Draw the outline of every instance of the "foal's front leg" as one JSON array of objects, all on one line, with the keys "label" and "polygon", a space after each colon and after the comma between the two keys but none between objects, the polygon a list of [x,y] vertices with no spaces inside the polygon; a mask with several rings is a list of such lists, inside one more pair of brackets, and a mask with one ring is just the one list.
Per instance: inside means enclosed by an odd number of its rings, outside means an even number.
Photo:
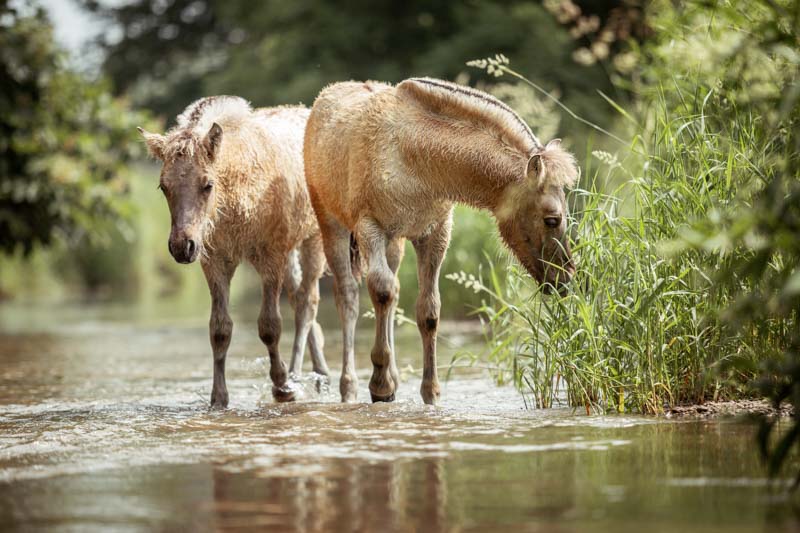
[{"label": "foal's front leg", "polygon": [[434,404],[439,400],[440,392],[437,371],[436,345],[441,303],[438,282],[441,266],[449,243],[452,224],[452,210],[447,218],[433,229],[428,235],[412,242],[417,253],[419,288],[419,293],[416,308],[417,325],[422,338],[423,350],[423,378],[421,386],[421,395],[425,404]]},{"label": "foal's front leg", "polygon": [[213,355],[213,383],[210,403],[211,407],[226,408],[229,400],[225,377],[225,362],[232,334],[233,324],[228,312],[230,282],[236,268],[235,263],[222,261],[212,262],[202,262],[202,268],[208,284],[212,300],[209,334]]},{"label": "foal's front leg", "polygon": [[374,221],[366,220],[359,224],[358,238],[366,253],[368,264],[367,283],[376,316],[376,332],[375,341],[371,354],[373,372],[369,385],[371,396],[373,402],[383,401],[388,402],[394,401],[398,378],[391,342],[391,330],[390,323],[392,311],[396,302],[396,283],[395,274],[388,264],[387,257],[387,250],[390,240],[383,231]]},{"label": "foal's front leg", "polygon": [[280,402],[294,401],[296,393],[287,385],[287,371],[286,366],[280,356],[279,349],[279,343],[281,332],[280,295],[283,278],[283,268],[263,268],[259,273],[262,278],[262,306],[258,321],[259,337],[267,347],[270,359],[270,377],[273,383],[273,397]]},{"label": "foal's front leg", "polygon": [[352,270],[351,253],[350,246],[351,242],[350,231],[330,216],[317,211],[321,231],[323,235],[323,243],[326,257],[334,276],[334,294],[342,329],[343,358],[340,382],[340,390],[342,402],[348,403],[355,402],[357,398],[358,380],[355,368],[355,332],[359,309],[359,294],[358,283]]}]

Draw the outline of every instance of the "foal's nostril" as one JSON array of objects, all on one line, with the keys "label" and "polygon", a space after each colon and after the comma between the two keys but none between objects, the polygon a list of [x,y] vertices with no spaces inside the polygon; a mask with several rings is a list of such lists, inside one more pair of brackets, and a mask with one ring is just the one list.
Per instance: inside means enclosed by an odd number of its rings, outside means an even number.
[{"label": "foal's nostril", "polygon": [[192,258],[196,249],[196,244],[194,240],[190,239],[188,239],[186,245],[186,257],[188,258]]},{"label": "foal's nostril", "polygon": [[168,240],[168,250],[170,254],[174,256],[173,246],[172,245],[172,241],[170,240]]}]

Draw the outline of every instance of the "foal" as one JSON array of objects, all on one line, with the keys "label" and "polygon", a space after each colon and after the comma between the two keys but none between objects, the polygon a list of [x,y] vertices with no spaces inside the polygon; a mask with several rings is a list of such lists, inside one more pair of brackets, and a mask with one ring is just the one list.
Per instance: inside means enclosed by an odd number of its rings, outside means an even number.
[{"label": "foal", "polygon": [[414,78],[393,86],[371,82],[349,82],[334,84],[323,90],[314,103],[306,130],[304,152],[307,183],[322,234],[327,261],[333,271],[335,295],[343,329],[344,359],[340,387],[343,402],[356,400],[357,380],[354,367],[354,333],[358,312],[357,261],[351,264],[351,247],[367,259],[367,284],[376,315],[376,338],[371,354],[374,369],[369,385],[373,401],[393,401],[398,382],[393,335],[393,317],[400,287],[396,277],[406,238],[410,238],[417,252],[420,291],[415,312],[423,346],[423,378],[420,392],[425,403],[436,403],[440,393],[436,364],[436,340],[440,308],[438,282],[440,267],[450,240],[453,204],[458,202],[492,212],[497,222],[502,238],[530,274],[547,287],[561,287],[575,272],[565,234],[568,218],[563,187],[573,185],[579,174],[572,156],[560,148],[558,139],[543,145],[514,111],[493,97],[477,90],[434,79]]},{"label": "foal", "polygon": [[316,320],[319,297],[318,281],[325,267],[321,240],[304,181],[302,153],[303,135],[309,112],[305,107],[287,107],[253,110],[245,100],[230,96],[202,98],[187,107],[177,119],[177,125],[163,136],[140,130],[152,155],[163,162],[159,187],[163,191],[171,213],[172,225],[168,246],[171,254],[178,263],[192,263],[199,257],[212,297],[210,336],[214,365],[211,406],[227,407],[228,397],[225,376],[225,362],[233,327],[228,311],[230,281],[238,265],[245,260],[254,266],[262,281],[262,305],[258,323],[259,335],[269,352],[273,396],[279,401],[293,401],[296,395],[287,378],[287,370],[278,350],[281,328],[279,297],[284,280],[295,312],[295,334],[290,370],[293,375],[300,375],[305,345],[307,341],[315,372],[327,376],[328,370],[323,354],[323,334]]}]

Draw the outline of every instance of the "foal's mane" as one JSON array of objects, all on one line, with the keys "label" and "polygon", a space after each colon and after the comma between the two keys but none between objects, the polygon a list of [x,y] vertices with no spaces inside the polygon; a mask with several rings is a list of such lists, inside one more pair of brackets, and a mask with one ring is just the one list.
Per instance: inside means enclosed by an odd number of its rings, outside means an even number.
[{"label": "foal's mane", "polygon": [[530,144],[535,148],[541,148],[542,144],[529,127],[516,112],[507,105],[491,95],[473,88],[442,80],[429,78],[411,78],[398,85],[398,89],[410,90],[412,95],[429,103],[445,104],[451,106],[466,116],[474,117],[491,126],[498,127],[510,136],[520,149],[530,149]]},{"label": "foal's mane", "polygon": [[573,155],[561,149],[558,143],[543,145],[522,118],[510,107],[493,96],[482,91],[450,82],[429,78],[411,78],[398,84],[398,89],[405,91],[417,100],[443,114],[457,118],[469,118],[501,131],[508,140],[526,157],[537,157],[541,163],[542,171],[537,179],[559,186],[573,187],[579,174]]},{"label": "foal's mane", "polygon": [[250,117],[253,111],[249,103],[241,97],[223,95],[206,97],[200,99],[187,106],[177,118],[177,124],[166,133],[166,142],[164,146],[164,160],[173,160],[182,156],[192,156],[204,153],[198,148],[213,124],[217,123],[223,126],[238,124]]}]

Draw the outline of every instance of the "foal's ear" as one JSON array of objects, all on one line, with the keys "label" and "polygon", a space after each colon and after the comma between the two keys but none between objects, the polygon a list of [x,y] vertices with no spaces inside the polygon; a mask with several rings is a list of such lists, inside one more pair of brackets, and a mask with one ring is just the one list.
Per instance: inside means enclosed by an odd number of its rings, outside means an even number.
[{"label": "foal's ear", "polygon": [[528,161],[526,171],[526,176],[531,176],[539,183],[545,176],[546,166],[550,164],[550,170],[553,171],[553,158],[560,159],[561,156],[556,155],[561,152],[553,152],[560,149],[561,139],[556,138],[550,141],[543,147],[538,149],[531,156]]},{"label": "foal's ear", "polygon": [[526,176],[533,178],[537,183],[541,181],[544,176],[544,167],[541,154],[540,152],[535,153],[529,158],[526,169]]},{"label": "foal's ear", "polygon": [[144,139],[149,153],[153,157],[163,161],[164,157],[164,150],[166,143],[166,138],[162,135],[149,132],[138,126],[137,129]]},{"label": "foal's ear", "polygon": [[222,140],[223,129],[215,122],[214,122],[203,140],[203,145],[210,160],[213,161],[215,158]]},{"label": "foal's ear", "polygon": [[556,149],[560,147],[561,142],[561,138],[557,138],[550,141],[545,145],[544,150]]}]

